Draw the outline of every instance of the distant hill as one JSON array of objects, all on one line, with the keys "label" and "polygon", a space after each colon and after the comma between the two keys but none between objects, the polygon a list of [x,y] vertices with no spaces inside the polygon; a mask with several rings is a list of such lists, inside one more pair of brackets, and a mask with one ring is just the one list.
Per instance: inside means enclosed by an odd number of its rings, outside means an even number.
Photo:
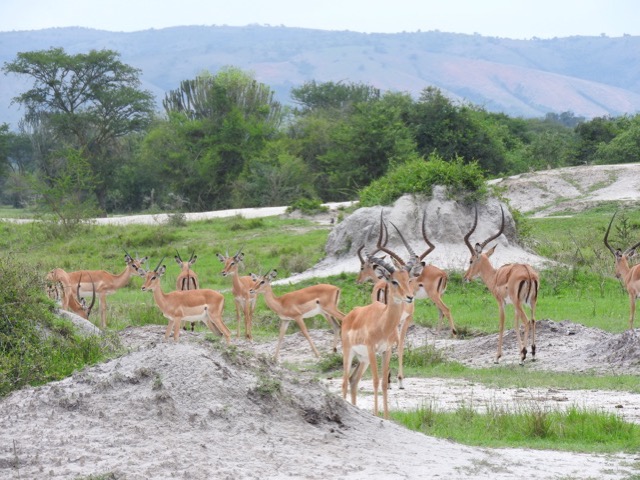
[{"label": "distant hill", "polygon": [[[142,70],[144,86],[156,95],[159,105],[166,91],[179,87],[180,81],[193,78],[204,70],[214,73],[221,67],[231,65],[255,72],[257,79],[273,88],[283,103],[290,103],[290,88],[309,80],[361,82],[373,85],[383,90],[405,91],[417,96],[426,86],[436,86],[452,98],[484,106],[487,110],[505,113],[512,116],[534,117],[569,111],[588,118],[606,115],[636,114],[640,109],[640,36],[606,37],[569,37],[565,38],[520,40],[432,31],[390,34],[369,34],[346,31],[329,31],[256,25],[247,27],[205,26],[177,27],[128,33],[76,28],[61,28],[32,31],[0,32],[0,63],[13,60],[18,52],[62,47],[70,54],[106,48],[120,52],[122,61]],[[29,86],[15,76],[3,76],[0,85],[0,121],[15,124],[22,114],[16,106],[9,106],[11,98]]]}]

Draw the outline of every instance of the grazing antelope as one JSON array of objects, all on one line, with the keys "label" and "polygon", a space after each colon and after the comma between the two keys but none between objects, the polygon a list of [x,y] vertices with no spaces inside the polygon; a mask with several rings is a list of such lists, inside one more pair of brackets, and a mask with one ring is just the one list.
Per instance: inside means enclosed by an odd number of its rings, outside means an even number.
[{"label": "grazing antelope", "polygon": [[334,331],[333,352],[337,351],[337,345],[341,322],[345,315],[338,308],[341,290],[337,287],[327,284],[320,284],[307,287],[284,294],[278,297],[272,291],[271,282],[277,275],[277,271],[273,270],[267,274],[258,277],[250,290],[250,294],[263,294],[267,305],[273,312],[277,314],[281,321],[279,336],[274,359],[278,359],[280,348],[289,323],[294,320],[308,341],[316,357],[320,356],[307,330],[304,319],[322,314],[332,327]]},{"label": "grazing antelope", "polygon": [[86,297],[93,293],[98,295],[100,306],[101,328],[106,328],[106,296],[115,292],[128,284],[132,276],[137,276],[143,264],[147,261],[148,257],[138,258],[134,259],[125,251],[125,260],[126,266],[124,271],[117,275],[101,270],[81,270],[68,273],[72,285],[80,285],[78,293],[78,297]]},{"label": "grazing antelope", "polygon": [[633,326],[636,307],[636,300],[640,295],[640,264],[629,267],[628,259],[634,257],[636,248],[640,247],[640,241],[623,252],[621,249],[615,249],[611,247],[608,241],[608,237],[611,226],[617,213],[615,212],[610,222],[604,237],[604,244],[614,256],[615,260],[615,276],[622,281],[629,295],[630,305],[629,329],[633,331]]},{"label": "grazing antelope", "polygon": [[230,340],[230,332],[223,320],[224,296],[218,292],[209,289],[187,290],[175,291],[167,293],[163,292],[159,281],[166,271],[166,265],[161,265],[164,257],[153,271],[141,271],[140,275],[144,277],[144,283],[141,291],[152,291],[156,304],[163,314],[169,321],[165,334],[165,341],[167,341],[173,329],[174,342],[178,342],[181,324],[186,321],[196,322],[201,321],[216,335],[223,336],[228,344]]},{"label": "grazing antelope", "polygon": [[[342,322],[343,371],[342,394],[345,399],[350,389],[352,404],[356,405],[357,390],[360,379],[370,364],[373,379],[374,401],[374,415],[378,416],[378,401],[379,377],[376,354],[382,352],[382,385],[384,418],[388,418],[388,403],[389,365],[393,346],[399,342],[398,328],[406,307],[413,302],[413,288],[410,283],[410,272],[406,269],[397,269],[380,259],[369,256],[368,260],[376,265],[376,272],[387,284],[387,304],[375,301],[369,305],[355,308],[345,316]],[[351,366],[354,356],[359,360],[352,372]],[[418,266],[415,272],[420,270]]]},{"label": "grazing antelope", "polygon": [[251,331],[252,325],[252,320],[257,298],[255,294],[251,294],[250,291],[257,278],[256,274],[251,274],[247,276],[240,276],[238,272],[239,264],[244,260],[244,255],[240,249],[236,254],[232,256],[217,254],[218,259],[225,265],[221,273],[224,276],[232,276],[232,292],[235,302],[237,326],[237,338],[240,338],[241,312],[244,317],[245,329],[245,335],[248,340],[252,340],[252,335]]},{"label": "grazing antelope", "polygon": [[50,271],[46,276],[47,284],[47,292],[49,297],[59,302],[62,310],[70,311],[83,318],[88,319],[90,315],[96,299],[95,290],[95,284],[93,287],[91,304],[87,306],[85,299],[80,296],[81,276],[74,293],[68,273],[59,267]]},{"label": "grazing antelope", "polygon": [[[471,254],[470,264],[464,276],[464,280],[468,282],[479,276],[496,299],[499,307],[499,333],[498,346],[495,363],[498,363],[502,355],[502,346],[505,316],[505,305],[511,302],[514,306],[515,312],[514,329],[518,339],[520,354],[520,364],[523,365],[527,354],[527,349],[529,330],[531,326],[531,352],[532,360],[535,361],[536,348],[535,343],[535,310],[539,285],[539,277],[536,271],[528,264],[507,264],[496,269],[490,264],[489,257],[495,252],[496,244],[486,252],[482,252],[488,243],[496,239],[503,233],[505,224],[504,211],[501,205],[502,219],[500,230],[482,243],[476,243],[474,248],[469,240],[477,225],[478,217],[477,206],[475,210],[475,219],[470,231],[465,235],[464,240]],[[531,322],[527,317],[523,305],[529,305],[531,312]],[[524,344],[520,333],[519,322],[521,320],[524,327]]]}]

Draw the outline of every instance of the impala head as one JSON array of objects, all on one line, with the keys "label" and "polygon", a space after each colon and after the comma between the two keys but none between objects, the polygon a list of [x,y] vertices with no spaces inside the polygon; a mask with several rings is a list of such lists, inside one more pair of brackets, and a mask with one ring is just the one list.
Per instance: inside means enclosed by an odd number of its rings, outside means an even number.
[{"label": "impala head", "polygon": [[252,275],[252,278],[254,278],[254,283],[252,287],[249,291],[250,294],[253,295],[264,292],[265,289],[268,288],[271,282],[277,275],[277,270],[273,269],[272,271],[264,275],[260,276],[256,275]]},{"label": "impala head", "polygon": [[166,272],[166,266],[161,264],[163,263],[165,257],[163,257],[153,271],[149,271],[147,272],[141,269],[139,270],[139,274],[145,279],[143,285],[141,289],[143,291],[153,291],[160,283],[160,279],[162,275]]},{"label": "impala head", "polygon": [[227,255],[223,255],[219,253],[217,255],[218,258],[224,265],[221,275],[225,277],[237,273],[239,264],[243,261],[244,255],[240,248],[235,255],[231,256]]},{"label": "impala head", "polygon": [[617,278],[622,278],[624,274],[629,268],[628,259],[634,256],[636,248],[640,247],[640,242],[637,243],[624,251],[620,249],[615,249],[608,243],[608,236],[613,222],[617,213],[615,212],[609,224],[604,237],[604,243],[605,245],[613,255],[615,259],[615,274]]},{"label": "impala head", "polygon": [[476,243],[475,246],[471,246],[469,239],[471,235],[475,230],[478,222],[478,217],[477,206],[475,209],[475,215],[474,222],[469,232],[465,235],[464,240],[471,254],[470,260],[470,264],[464,276],[464,281],[469,281],[480,275],[480,269],[483,259],[488,259],[494,252],[497,245],[495,245],[486,251],[484,249],[488,243],[498,238],[503,233],[505,224],[504,211],[501,205],[501,211],[502,215],[501,226],[498,233],[488,238],[482,243]]},{"label": "impala head", "polygon": [[404,303],[411,304],[414,299],[414,291],[411,282],[411,277],[410,273],[407,269],[394,267],[380,258],[369,256],[368,259],[375,267],[376,273],[379,279],[385,279],[388,285],[388,299],[392,299],[395,304]]},{"label": "impala head", "polygon": [[148,260],[148,256],[139,258],[136,253],[136,258],[132,257],[123,247],[125,254],[124,258],[127,265],[130,268],[135,272],[139,273],[143,266]]},{"label": "impala head", "polygon": [[195,252],[192,252],[192,253],[188,261],[189,262],[184,262],[181,258],[180,254],[179,253],[176,248],[176,254],[174,258],[178,264],[180,266],[181,270],[185,272],[189,270],[192,265],[196,263],[198,257],[195,254]]}]

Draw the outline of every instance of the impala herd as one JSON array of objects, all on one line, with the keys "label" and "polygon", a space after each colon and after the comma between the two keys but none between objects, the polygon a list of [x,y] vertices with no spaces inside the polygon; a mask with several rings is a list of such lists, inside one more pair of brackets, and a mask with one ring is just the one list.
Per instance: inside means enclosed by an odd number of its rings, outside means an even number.
[{"label": "impala herd", "polygon": [[[275,354],[277,360],[289,324],[293,320],[307,340],[314,354],[320,356],[303,320],[318,315],[323,315],[334,331],[333,352],[337,351],[338,337],[342,338],[343,370],[342,395],[346,399],[348,391],[355,406],[359,381],[370,365],[373,379],[374,395],[374,415],[378,414],[378,393],[380,376],[376,360],[376,354],[382,354],[382,386],[384,418],[388,418],[387,392],[389,380],[389,365],[393,347],[398,347],[398,386],[403,389],[403,355],[405,336],[413,318],[415,299],[429,298],[439,310],[439,326],[447,318],[452,335],[457,334],[451,311],[441,299],[447,285],[448,273],[435,266],[426,264],[424,260],[436,247],[429,240],[426,229],[427,216],[425,211],[420,229],[427,248],[419,255],[414,252],[398,228],[391,222],[408,253],[406,260],[387,247],[389,233],[381,212],[378,239],[370,253],[364,243],[357,251],[361,266],[356,282],[374,281],[370,304],[353,308],[347,315],[339,310],[340,288],[329,284],[318,284],[276,296],[270,284],[277,274],[276,269],[262,275],[241,276],[238,271],[245,255],[240,250],[231,256],[218,253],[217,257],[224,266],[221,275],[232,277],[232,293],[235,303],[237,327],[236,336],[240,336],[243,319],[246,339],[252,340],[251,327],[258,294],[262,294],[266,304],[280,319],[280,329]],[[160,282],[167,269],[162,259],[153,270],[145,269],[148,257],[135,258],[125,251],[125,270],[117,275],[101,270],[81,270],[68,273],[58,267],[47,274],[47,294],[58,301],[62,309],[72,311],[87,320],[98,296],[100,307],[100,326],[106,329],[106,296],[127,285],[133,276],[143,277],[142,291],[152,291],[156,305],[168,320],[165,341],[173,334],[174,341],[178,341],[181,327],[187,322],[202,322],[215,334],[230,342],[231,332],[223,320],[224,296],[215,290],[200,288],[197,274],[191,268],[197,259],[194,251],[185,263],[177,250],[175,258],[181,269],[176,281],[176,290],[166,293],[162,290]],[[478,224],[478,213],[476,207],[473,224],[463,239],[471,255],[464,278],[467,282],[480,277],[497,302],[499,310],[499,335],[495,364],[501,359],[506,304],[513,303],[515,312],[514,327],[518,340],[520,364],[524,364],[529,345],[532,362],[536,353],[535,336],[536,328],[535,311],[539,285],[539,274],[528,264],[507,264],[495,269],[489,260],[497,245],[485,248],[504,233],[505,219],[502,208],[501,226],[498,232],[483,241],[472,244],[470,239]],[[640,265],[630,266],[628,260],[633,257],[640,242],[623,251],[610,246],[608,238],[615,217],[614,213],[604,236],[604,244],[615,257],[615,273],[629,292],[630,306],[629,328],[633,329],[636,298],[640,297]],[[526,314],[524,305],[530,306],[530,319]],[[524,339],[520,331],[520,322],[524,328]],[[352,370],[354,356],[359,361]],[[90,297],[92,302],[87,306],[86,299]]]}]

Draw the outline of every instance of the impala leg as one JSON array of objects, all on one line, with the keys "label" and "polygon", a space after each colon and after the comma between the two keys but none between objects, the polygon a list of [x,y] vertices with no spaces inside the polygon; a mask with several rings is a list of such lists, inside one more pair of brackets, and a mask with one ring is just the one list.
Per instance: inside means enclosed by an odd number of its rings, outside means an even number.
[{"label": "impala leg", "polygon": [[392,350],[393,349],[389,348],[383,353],[382,367],[383,371],[382,376],[382,383],[383,405],[384,418],[387,419],[389,418],[388,403],[388,389],[389,369]]},{"label": "impala leg", "polygon": [[165,333],[165,341],[168,341],[170,334],[173,328],[173,325],[175,321],[174,319],[169,319],[169,320]]},{"label": "impala leg", "polygon": [[356,405],[356,401],[358,386],[361,379],[364,373],[369,365],[369,359],[360,359],[357,366],[349,377],[349,381],[351,396],[352,405]]},{"label": "impala leg", "polygon": [[[521,303],[518,303],[515,307],[515,311],[514,328],[517,334],[520,351],[520,365],[523,365],[526,358],[527,352],[528,339],[529,331],[529,321],[527,317],[523,307]],[[524,328],[524,339],[521,337],[519,326],[520,322]]]},{"label": "impala leg", "polygon": [[630,308],[629,329],[633,331],[633,326],[635,314],[636,306],[636,298],[635,294],[630,294]]},{"label": "impala leg", "polygon": [[532,361],[535,361],[536,347],[536,331],[535,308],[535,301],[533,301],[530,306],[531,310],[531,351]]},{"label": "impala leg", "polygon": [[248,301],[249,306],[248,311],[249,312],[248,325],[249,339],[252,340],[252,325],[253,317],[255,309],[256,301],[256,297],[250,297]]},{"label": "impala leg", "polygon": [[334,333],[333,344],[332,348],[334,353],[337,352],[337,348],[338,340],[340,333],[340,324],[336,321],[334,317],[327,313],[323,313],[323,315],[329,324],[332,328]]},{"label": "impala leg", "polygon": [[100,309],[101,327],[103,330],[106,329],[107,324],[106,315],[106,294],[99,294]]},{"label": "impala leg", "polygon": [[237,297],[235,300],[236,312],[236,316],[237,330],[236,337],[240,339],[240,333],[241,317],[240,319],[241,314],[241,310],[243,310],[242,302]]},{"label": "impala leg", "polygon": [[276,347],[276,351],[274,356],[275,360],[278,360],[280,348],[281,348],[281,344],[289,324],[290,320],[281,320],[280,330],[279,335],[278,342]]},{"label": "impala leg", "polygon": [[303,318],[299,316],[299,318],[294,319],[305,337],[308,341],[316,357],[319,357],[320,355],[312,340],[310,336]]},{"label": "impala leg", "polygon": [[505,318],[505,314],[504,307],[503,303],[499,303],[499,328],[498,347],[496,357],[494,363],[498,364],[502,354],[502,347],[504,327]]},{"label": "impala leg", "polygon": [[[412,323],[412,314],[406,318],[402,324],[398,342],[398,373],[397,377],[398,381],[398,389],[404,389],[403,382],[404,377],[403,372],[403,363],[404,345],[407,331],[409,327]],[[387,378],[387,382],[388,384],[388,375],[383,373],[383,386],[384,384],[384,378]],[[384,377],[385,374],[387,377]]]},{"label": "impala leg", "polygon": [[347,400],[346,399],[348,388],[349,379],[351,371],[351,364],[353,355],[351,352],[351,348],[343,342],[343,370],[342,393],[343,399]]},{"label": "impala leg", "polygon": [[[373,412],[375,416],[378,416],[378,393],[380,381],[377,364],[375,351],[370,347],[368,345],[368,354],[369,362],[371,367],[371,371],[373,384],[374,406]],[[386,389],[383,394],[386,396]],[[388,352],[390,349],[387,349]]]},{"label": "impala leg", "polygon": [[251,324],[251,304],[249,299],[245,299],[244,304],[244,310],[245,332],[245,338],[252,341]]},{"label": "impala leg", "polygon": [[455,327],[453,318],[452,317],[450,309],[446,306],[439,296],[438,298],[434,299],[433,300],[437,307],[439,311],[439,327],[443,322],[443,315],[446,317],[449,323],[451,331],[453,336],[457,336],[457,331]]},{"label": "impala leg", "polygon": [[178,340],[180,332],[180,327],[182,323],[182,321],[175,319],[173,323],[173,330],[174,342],[178,342]]}]

